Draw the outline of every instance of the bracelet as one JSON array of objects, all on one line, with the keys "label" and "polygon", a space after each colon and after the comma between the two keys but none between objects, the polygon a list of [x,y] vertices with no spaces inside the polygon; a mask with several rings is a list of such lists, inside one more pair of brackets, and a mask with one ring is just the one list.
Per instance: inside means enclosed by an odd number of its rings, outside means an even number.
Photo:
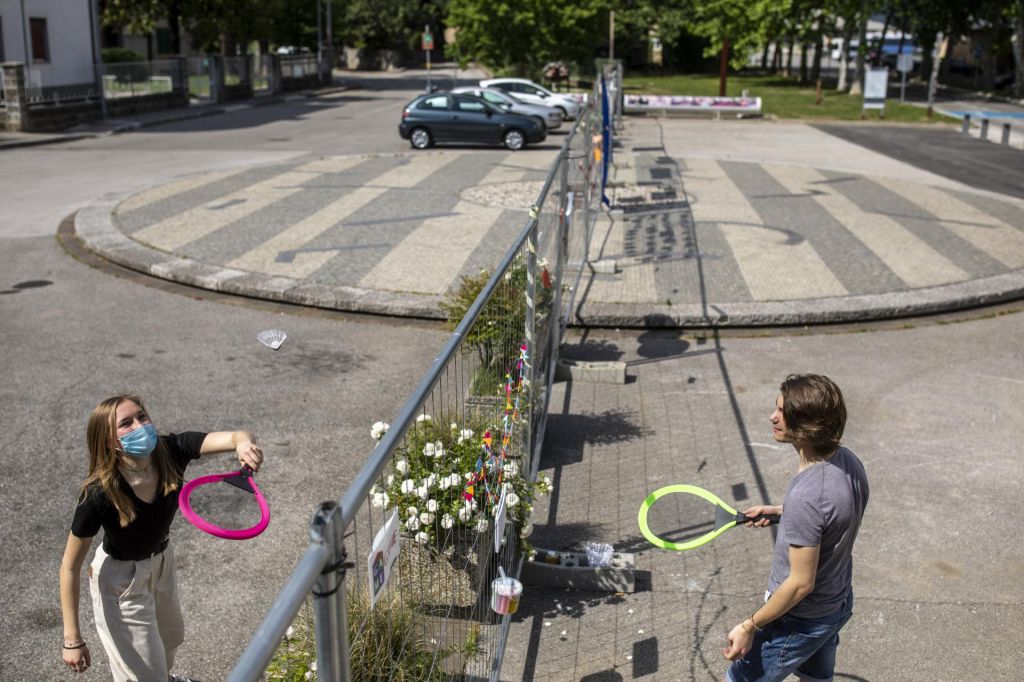
[{"label": "bracelet", "polygon": [[71,650],[78,649],[82,648],[86,646],[86,643],[83,639],[79,644],[72,646],[66,645],[68,644],[63,644],[63,648],[66,650]]},{"label": "bracelet", "polygon": [[753,635],[759,630],[752,620],[751,621],[755,631],[748,630],[745,626],[746,619],[739,624],[743,630],[749,635]]},{"label": "bracelet", "polygon": [[753,627],[756,632],[762,632],[762,628],[757,626],[753,616],[757,613],[756,609],[755,611],[749,618],[750,621]]}]

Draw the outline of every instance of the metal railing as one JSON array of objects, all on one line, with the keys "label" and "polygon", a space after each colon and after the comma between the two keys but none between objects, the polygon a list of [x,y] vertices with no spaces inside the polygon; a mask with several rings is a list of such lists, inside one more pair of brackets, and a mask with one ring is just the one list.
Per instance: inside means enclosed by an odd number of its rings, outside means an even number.
[{"label": "metal railing", "polygon": [[101,64],[97,67],[101,74],[104,97],[110,99],[132,98],[170,94],[184,89],[182,64],[179,60],[154,60],[156,61]]},{"label": "metal railing", "polygon": [[281,65],[282,77],[286,79],[301,78],[318,74],[317,56],[281,56]]},{"label": "metal railing", "polygon": [[[458,320],[453,332],[389,428],[383,421],[367,427],[375,443],[368,460],[337,503],[322,504],[310,526],[310,544],[228,678],[231,682],[302,678],[315,660],[316,677],[321,680],[401,679],[406,680],[497,679],[508,634],[510,615],[498,616],[491,607],[491,583],[501,573],[517,577],[525,555],[532,499],[545,491],[545,482],[537,480],[548,402],[560,340],[570,313],[563,299],[572,293],[586,259],[592,220],[601,198],[592,137],[599,128],[597,97],[590,97],[556,157],[525,226],[491,271],[466,279],[445,305],[451,319]],[[399,536],[397,552],[388,538]]]}]

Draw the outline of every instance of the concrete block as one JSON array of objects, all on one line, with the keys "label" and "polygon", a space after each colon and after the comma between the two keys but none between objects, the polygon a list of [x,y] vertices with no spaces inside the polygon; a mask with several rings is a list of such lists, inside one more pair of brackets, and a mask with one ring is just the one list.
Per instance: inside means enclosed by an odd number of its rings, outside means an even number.
[{"label": "concrete block", "polygon": [[596,274],[616,274],[616,263],[615,259],[603,259],[596,261],[591,261],[590,264]]},{"label": "concrete block", "polygon": [[559,359],[556,365],[556,381],[575,381],[591,383],[617,384],[622,385],[626,383],[626,362],[610,361],[593,362]]},{"label": "concrete block", "polygon": [[535,558],[524,562],[520,580],[526,585],[624,593],[635,593],[635,555],[631,553],[614,553],[606,567],[589,567],[586,554],[573,552],[551,552],[558,557],[558,563],[548,563],[544,558],[549,554],[548,550],[537,548]]}]

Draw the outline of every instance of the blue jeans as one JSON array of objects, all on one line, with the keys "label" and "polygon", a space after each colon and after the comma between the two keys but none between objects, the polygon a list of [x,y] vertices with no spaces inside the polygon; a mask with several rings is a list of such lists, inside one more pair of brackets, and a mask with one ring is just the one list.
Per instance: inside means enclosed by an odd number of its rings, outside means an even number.
[{"label": "blue jeans", "polygon": [[853,597],[852,589],[841,607],[835,613],[812,620],[786,615],[764,627],[761,632],[756,633],[750,651],[741,659],[734,662],[727,671],[726,678],[729,682],[778,682],[793,674],[806,682],[828,682],[832,680],[840,631],[852,615]]}]

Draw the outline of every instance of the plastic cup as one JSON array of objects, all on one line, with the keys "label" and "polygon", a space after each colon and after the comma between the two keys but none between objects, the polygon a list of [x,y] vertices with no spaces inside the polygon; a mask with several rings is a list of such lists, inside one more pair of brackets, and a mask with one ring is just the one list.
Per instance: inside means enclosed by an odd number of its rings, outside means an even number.
[{"label": "plastic cup", "polygon": [[491,608],[497,613],[501,615],[507,615],[514,614],[518,609],[523,587],[522,582],[510,577],[500,577],[492,580]]}]

